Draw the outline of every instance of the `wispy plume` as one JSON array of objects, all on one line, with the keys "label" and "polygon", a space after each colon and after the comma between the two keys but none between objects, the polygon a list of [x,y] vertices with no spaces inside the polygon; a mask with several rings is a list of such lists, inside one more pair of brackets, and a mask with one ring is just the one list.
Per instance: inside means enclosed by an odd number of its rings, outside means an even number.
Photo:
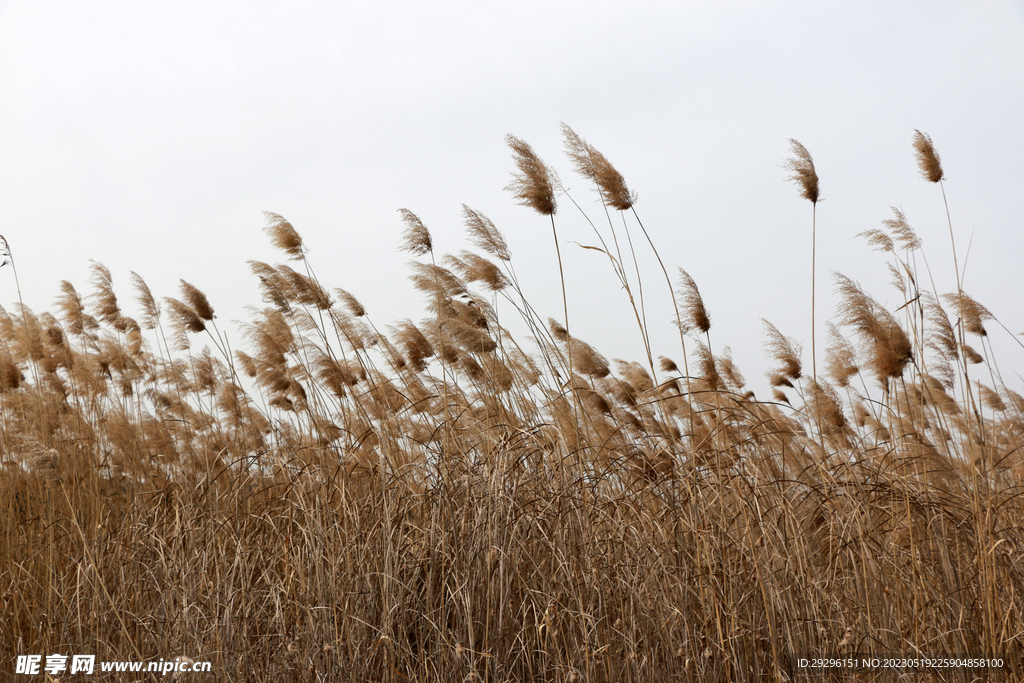
[{"label": "wispy plume", "polygon": [[915,134],[913,140],[913,145],[921,175],[929,182],[936,183],[945,178],[940,158],[929,135],[915,129]]},{"label": "wispy plume", "polygon": [[272,245],[281,250],[293,260],[302,260],[305,250],[302,238],[290,222],[280,215],[272,212],[263,212],[268,221],[268,225],[265,229],[271,239]]},{"label": "wispy plume", "polygon": [[779,364],[779,368],[775,371],[781,376],[794,381],[802,376],[801,347],[794,339],[786,337],[769,321],[762,319],[765,334],[767,338],[764,345],[768,353]]},{"label": "wispy plume", "polygon": [[581,137],[566,124],[562,122],[561,127],[567,153],[577,173],[595,183],[605,203],[618,210],[627,210],[635,204],[637,197],[635,193],[630,191],[623,177],[600,151]]},{"label": "wispy plume", "polygon": [[513,173],[513,180],[505,189],[512,192],[519,204],[530,207],[542,215],[554,215],[558,209],[554,191],[555,181],[554,174],[526,142],[512,135],[506,135],[506,141],[513,153],[513,159],[518,169],[518,173]]},{"label": "wispy plume", "polygon": [[203,321],[211,321],[215,318],[214,311],[205,294],[193,285],[184,280],[180,280],[180,286],[183,297],[188,304]]},{"label": "wispy plume", "polygon": [[852,328],[864,344],[869,366],[884,385],[888,379],[899,377],[907,364],[913,359],[913,348],[906,334],[890,313],[862,290],[858,284],[847,277],[837,273],[835,277],[837,290],[841,299],[838,310],[841,323]]},{"label": "wispy plume", "polygon": [[468,235],[470,240],[474,245],[502,261],[507,262],[512,258],[504,237],[491,220],[481,213],[463,204],[463,214]]},{"label": "wispy plume", "polygon": [[702,333],[707,333],[711,326],[710,317],[706,308],[699,290],[693,278],[683,269],[679,267],[679,288],[676,295],[681,311],[684,315],[683,323],[685,333],[695,328]]},{"label": "wispy plume", "polygon": [[425,255],[432,252],[433,247],[431,234],[416,214],[404,208],[398,210],[406,227],[403,233],[403,240],[401,249],[417,256]]},{"label": "wispy plume", "polygon": [[784,168],[793,172],[789,179],[797,184],[800,189],[800,196],[816,204],[819,199],[819,182],[812,157],[804,146],[795,139],[790,139],[791,151],[794,156],[785,163]]}]

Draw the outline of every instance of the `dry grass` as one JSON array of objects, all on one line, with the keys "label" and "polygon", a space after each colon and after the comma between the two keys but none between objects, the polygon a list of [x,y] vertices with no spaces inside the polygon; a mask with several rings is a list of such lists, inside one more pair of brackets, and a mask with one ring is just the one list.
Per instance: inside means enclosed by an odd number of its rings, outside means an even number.
[{"label": "dry grass", "polygon": [[[428,229],[405,210],[406,249],[429,260],[413,267],[429,315],[380,331],[353,294],[321,285],[299,232],[281,216],[268,214],[270,239],[296,267],[253,262],[265,305],[243,332],[246,348],[231,355],[206,296],[189,283],[161,308],[141,278],[134,276],[142,325],[123,313],[108,270],[96,263],[91,297],[64,282],[54,315],[20,308],[0,314],[0,419],[3,453],[0,487],[0,660],[7,671],[18,654],[65,652],[96,654],[99,660],[187,657],[213,661],[217,681],[806,681],[793,656],[832,653],[1002,656],[1018,677],[1022,669],[1024,398],[999,383],[984,327],[993,314],[960,291],[947,300],[964,323],[951,322],[939,294],[922,290],[910,254],[921,245],[901,214],[866,236],[890,258],[905,305],[888,312],[851,279],[838,279],[841,306],[825,366],[834,383],[804,376],[800,345],[766,322],[776,400],[757,401],[726,352],[712,353],[708,316],[694,282],[681,270],[679,331],[697,351],[693,368],[662,356],[658,375],[648,346],[646,364],[608,359],[553,319],[548,324],[522,296],[504,237],[484,214],[465,208],[469,238],[481,251],[437,259]],[[635,197],[609,161],[566,126],[571,161],[612,209],[635,214]],[[509,137],[519,172],[511,187],[519,201],[549,217],[555,211],[554,177],[525,142]],[[975,334],[987,385],[971,374],[965,334]],[[518,312],[532,336],[517,337],[500,321],[500,309]],[[988,673],[946,669],[935,680],[969,681]],[[939,158],[921,134],[914,141],[924,167]],[[796,178],[810,197],[801,151],[794,142]],[[628,284],[623,258],[614,258],[615,274]],[[634,307],[647,345],[643,303]],[[895,674],[877,680],[928,680]]]}]

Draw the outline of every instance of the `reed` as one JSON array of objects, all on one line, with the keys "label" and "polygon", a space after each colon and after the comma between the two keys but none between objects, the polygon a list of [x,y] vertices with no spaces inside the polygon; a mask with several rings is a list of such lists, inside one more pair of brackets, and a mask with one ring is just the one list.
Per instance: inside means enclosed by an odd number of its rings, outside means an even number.
[{"label": "reed", "polygon": [[[598,192],[609,224],[596,232],[631,302],[641,337],[640,362],[605,357],[570,320],[555,213],[560,184],[530,145],[512,136],[514,198],[550,219],[562,287],[560,321],[541,313],[557,301],[528,302],[503,233],[481,211],[463,207],[470,249],[444,254],[416,214],[401,211],[412,281],[423,300],[392,326],[377,326],[355,294],[317,277],[311,247],[284,217],[267,213],[267,234],[288,264],[249,263],[263,297],[236,336],[217,329],[212,299],[184,280],[177,296],[159,298],[133,273],[138,320],[123,309],[109,270],[94,263],[89,296],[63,281],[53,312],[0,309],[0,660],[9,671],[17,655],[60,652],[95,654],[99,660],[182,658],[212,662],[217,681],[810,681],[797,656],[869,654],[1002,657],[1002,670],[943,669],[935,680],[1012,680],[1024,676],[1022,481],[1024,477],[1024,397],[1002,382],[989,337],[1002,329],[995,312],[960,290],[962,266],[955,262],[957,292],[945,296],[917,266],[924,244],[901,209],[862,236],[887,260],[900,304],[887,308],[859,282],[836,275],[837,307],[820,376],[816,371],[812,264],[811,378],[800,343],[764,320],[772,399],[757,399],[720,339],[712,349],[709,314],[697,285],[682,267],[675,288],[658,256],[669,299],[645,293],[628,232],[640,227],[653,250],[657,227],[644,228],[624,178],[596,148],[564,126],[569,162]],[[674,315],[684,355],[681,364],[651,347],[648,311]],[[807,150],[793,140],[792,178],[816,210],[818,178]],[[931,140],[919,132],[912,142],[927,181],[944,177]],[[7,242],[0,238],[4,265],[14,265]]]}]

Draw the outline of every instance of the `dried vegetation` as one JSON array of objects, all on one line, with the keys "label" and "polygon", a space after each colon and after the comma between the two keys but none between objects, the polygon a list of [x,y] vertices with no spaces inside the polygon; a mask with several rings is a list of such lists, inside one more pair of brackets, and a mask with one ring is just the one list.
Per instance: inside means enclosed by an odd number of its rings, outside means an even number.
[{"label": "dried vegetation", "polygon": [[[0,310],[0,614],[0,662],[30,653],[87,652],[107,660],[186,656],[213,662],[218,681],[801,681],[793,657],[803,654],[887,653],[1000,656],[1021,676],[1024,584],[1023,397],[1001,384],[985,326],[994,315],[961,291],[947,297],[923,290],[911,255],[922,244],[901,212],[865,237],[889,259],[904,305],[888,311],[851,279],[838,276],[840,303],[822,376],[807,378],[800,344],[765,322],[773,400],[756,399],[726,351],[713,351],[710,318],[693,278],[681,269],[678,291],[668,291],[684,359],[653,358],[638,277],[628,274],[615,231],[639,228],[635,195],[605,156],[564,126],[569,159],[608,209],[624,212],[598,233],[611,267],[632,304],[646,356],[642,362],[608,360],[559,321],[542,319],[521,293],[506,239],[483,213],[464,207],[469,242],[480,250],[437,258],[429,229],[411,211],[400,212],[427,316],[378,328],[353,294],[321,283],[298,231],[280,215],[268,214],[270,239],[295,267],[252,262],[265,301],[242,332],[244,350],[233,351],[205,294],[183,280],[179,298],[156,299],[139,276],[132,274],[140,321],[125,315],[108,270],[96,263],[89,297],[64,281],[54,314]],[[518,201],[553,221],[560,182],[527,143],[509,136],[517,171],[510,188]],[[807,150],[794,141],[791,169],[804,197],[817,203],[817,176]],[[944,177],[930,139],[918,132],[913,144],[927,180]],[[513,335],[498,312],[530,331]]]}]

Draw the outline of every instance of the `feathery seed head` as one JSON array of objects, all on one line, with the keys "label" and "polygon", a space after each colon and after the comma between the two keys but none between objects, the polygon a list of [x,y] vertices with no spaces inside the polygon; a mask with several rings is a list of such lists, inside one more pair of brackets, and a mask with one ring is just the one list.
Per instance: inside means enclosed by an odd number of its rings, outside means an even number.
[{"label": "feathery seed head", "polygon": [[188,304],[203,321],[210,321],[215,318],[213,309],[204,293],[194,286],[182,279],[180,285],[183,297]]},{"label": "feathery seed head", "polygon": [[180,348],[189,348],[187,334],[201,332],[206,329],[205,322],[192,307],[178,300],[167,297],[165,301],[169,311],[170,321],[175,333],[175,340]]},{"label": "feathery seed head", "polygon": [[671,359],[662,355],[659,359],[659,365],[662,372],[673,373],[679,373],[679,369],[676,363]]},{"label": "feathery seed head", "polygon": [[984,362],[984,358],[972,346],[965,344],[962,347],[963,357],[971,364],[980,364]]},{"label": "feathery seed head", "polygon": [[920,248],[921,242],[916,233],[909,225],[903,212],[895,207],[890,207],[894,214],[894,218],[888,219],[882,221],[883,225],[887,228],[893,237],[904,249],[913,250]]},{"label": "feathery seed head", "polygon": [[439,296],[442,300],[440,304],[443,308],[445,301],[454,299],[468,293],[464,282],[448,269],[436,265],[417,262],[411,262],[413,274],[408,277],[417,289],[431,295],[431,305],[437,309]]},{"label": "feathery seed head", "polygon": [[629,190],[622,175],[614,167],[599,151],[573,131],[567,124],[562,122],[561,126],[567,154],[570,158],[576,171],[596,184],[604,202],[620,211],[630,209],[637,200],[637,195]]},{"label": "feathery seed head", "polygon": [[810,414],[818,416],[821,428],[824,433],[832,437],[842,437],[849,429],[847,420],[843,411],[840,397],[834,388],[826,382],[814,382],[813,379],[807,378],[807,391]]},{"label": "feathery seed head", "polygon": [[569,337],[568,346],[572,354],[575,370],[587,376],[602,378],[609,375],[610,371],[607,359],[589,344],[579,339]]},{"label": "feathery seed head", "polygon": [[886,233],[879,229],[872,229],[860,233],[856,236],[865,238],[870,246],[879,251],[890,252],[894,252],[894,240]]},{"label": "feathery seed head", "polygon": [[508,280],[496,264],[474,253],[466,251],[461,251],[458,257],[448,254],[442,260],[468,282],[483,282],[492,291],[500,291],[509,285]]},{"label": "feathery seed head", "polygon": [[113,290],[111,273],[103,264],[91,260],[91,269],[93,273],[89,280],[96,289],[92,297],[96,304],[97,317],[103,322],[109,324],[119,331],[123,331],[121,314],[116,295]]},{"label": "feathery seed head", "polygon": [[982,337],[987,336],[987,332],[983,324],[985,320],[995,319],[988,309],[965,293],[961,292],[959,297],[955,294],[942,295],[951,307],[958,308],[963,318],[964,329],[969,332]]},{"label": "feathery seed head", "polygon": [[944,178],[944,174],[939,156],[934,147],[932,140],[927,134],[915,129],[913,144],[921,174],[928,182],[937,183]]},{"label": "feathery seed head", "polygon": [[[932,293],[926,291],[921,294],[928,326],[927,346],[937,353],[940,362],[937,374],[949,382],[948,386],[952,387],[953,377],[951,363],[958,358],[958,348],[955,331],[946,313]],[[933,367],[933,373],[937,369]]]},{"label": "feathery seed head", "polygon": [[683,332],[689,332],[693,327],[706,334],[711,326],[711,322],[698,288],[692,277],[683,269],[679,267],[679,289],[676,294],[681,309],[687,316],[689,320],[683,320],[684,327]]},{"label": "feathery seed head", "polygon": [[143,309],[142,322],[145,329],[153,329],[158,325],[160,314],[160,309],[150,289],[143,279],[135,272],[131,270],[131,276],[133,285],[136,291],[136,300]]},{"label": "feathery seed head", "polygon": [[312,306],[320,311],[330,309],[333,304],[328,294],[323,289],[316,280],[300,273],[285,265],[278,265],[277,270],[282,278],[282,282],[287,283],[287,294],[289,298],[304,306]]},{"label": "feathery seed head", "polygon": [[418,217],[412,212],[404,208],[398,210],[406,227],[403,233],[403,244],[400,249],[419,256],[432,252],[432,238],[430,232]]},{"label": "feathery seed head", "polygon": [[554,338],[560,341],[567,342],[569,339],[569,335],[566,329],[558,322],[552,318],[548,318],[549,327]]},{"label": "feathery seed head", "polygon": [[365,309],[359,301],[350,293],[345,290],[335,288],[335,293],[348,312],[355,317],[363,317],[366,313]]},{"label": "feathery seed head", "polygon": [[718,373],[732,390],[738,392],[745,386],[745,380],[732,358],[730,346],[723,347],[722,356],[716,360]]},{"label": "feathery seed head", "polygon": [[513,181],[505,189],[511,191],[521,205],[528,206],[543,215],[555,215],[557,208],[554,190],[556,180],[553,173],[537,155],[528,143],[512,135],[506,135],[506,141],[513,151],[513,159],[519,171],[513,174]]},{"label": "feathery seed head", "polygon": [[476,246],[502,261],[508,262],[511,258],[506,242],[503,236],[494,225],[492,221],[483,214],[463,205],[463,213],[468,234],[471,242]]},{"label": "feathery seed head", "polygon": [[812,157],[803,145],[794,139],[790,139],[791,151],[794,156],[785,163],[784,168],[794,173],[788,179],[794,181],[800,188],[802,197],[816,204],[819,199],[819,184]]},{"label": "feathery seed head", "polygon": [[702,342],[698,342],[696,351],[698,371],[700,377],[710,390],[718,390],[722,385],[722,380],[719,374],[715,358],[710,348]]},{"label": "feathery seed head", "polygon": [[1006,410],[1006,405],[996,391],[983,384],[979,381],[977,384],[983,405],[993,411],[998,412],[1002,412]]},{"label": "feathery seed head", "polygon": [[907,363],[913,359],[913,348],[905,332],[890,313],[862,290],[859,285],[847,277],[837,273],[835,277],[837,283],[836,288],[840,295],[839,315],[842,324],[852,327],[865,344],[869,360],[868,364],[883,384],[887,379],[899,377]]},{"label": "feathery seed head", "polygon": [[283,217],[273,212],[263,212],[269,223],[265,230],[270,236],[273,246],[282,250],[293,260],[301,260],[305,251],[302,238],[292,225]]},{"label": "feathery seed head", "polygon": [[56,301],[58,310],[71,333],[78,335],[83,334],[88,327],[86,323],[89,318],[85,313],[85,309],[81,297],[70,282],[63,280],[60,284],[61,292]]},{"label": "feathery seed head", "polygon": [[290,307],[287,294],[290,286],[286,279],[273,267],[263,262],[253,260],[248,262],[252,271],[260,279],[260,287],[265,301],[272,304],[281,310],[288,311]]},{"label": "feathery seed head", "polygon": [[830,323],[828,325],[830,342],[826,354],[825,373],[833,379],[837,386],[845,388],[849,385],[850,378],[857,374],[859,369],[856,363],[856,355],[852,346],[841,335],[835,326]]},{"label": "feathery seed head", "polygon": [[778,374],[791,380],[798,380],[802,373],[802,365],[800,357],[802,350],[800,345],[794,340],[786,337],[769,321],[761,319],[768,338],[764,345],[766,349],[773,358],[781,364]]},{"label": "feathery seed head", "polygon": [[395,339],[405,352],[405,359],[414,372],[423,372],[426,368],[426,360],[435,354],[434,350],[426,337],[409,319],[400,324],[395,333]]}]

